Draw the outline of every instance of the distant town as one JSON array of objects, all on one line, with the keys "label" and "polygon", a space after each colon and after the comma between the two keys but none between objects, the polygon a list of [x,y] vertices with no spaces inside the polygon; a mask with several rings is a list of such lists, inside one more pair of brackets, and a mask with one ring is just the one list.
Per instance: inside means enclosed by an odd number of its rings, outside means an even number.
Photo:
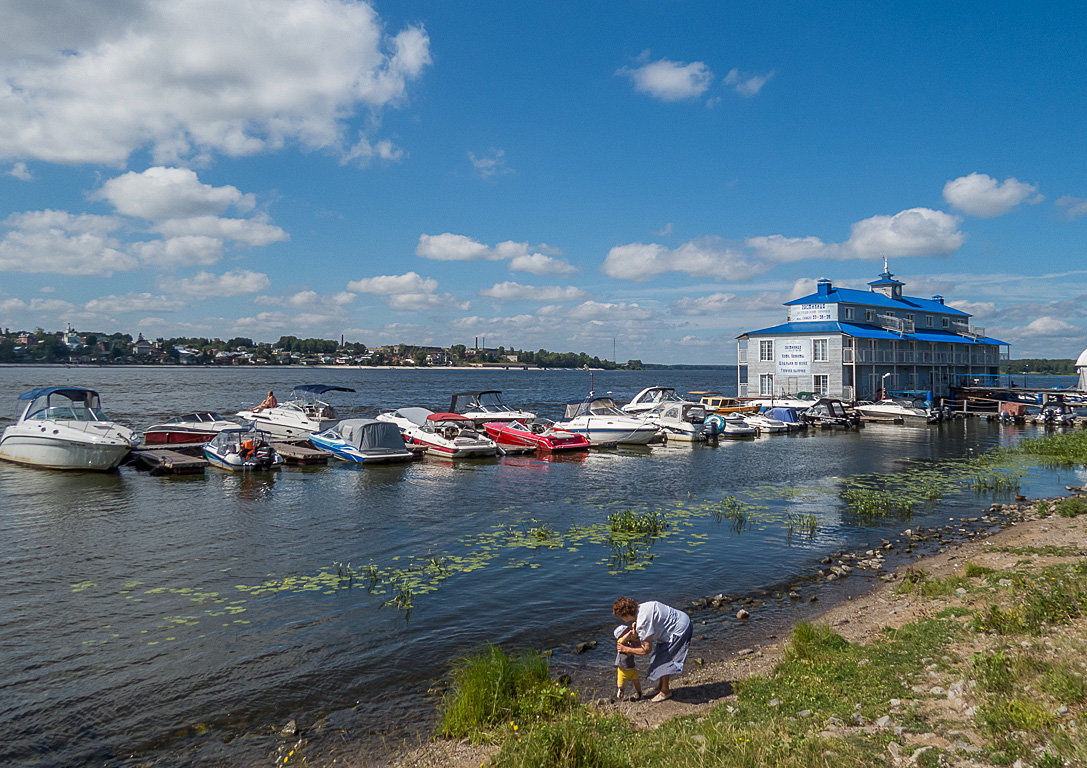
[{"label": "distant town", "polygon": [[494,348],[456,344],[449,347],[420,346],[401,344],[369,348],[361,343],[315,338],[282,337],[275,343],[256,342],[250,338],[236,337],[227,340],[185,337],[146,339],[139,333],[135,339],[127,333],[79,332],[69,326],[65,331],[48,332],[40,328],[33,331],[4,329],[0,339],[0,363],[32,364],[36,363],[106,365],[320,365],[324,366],[489,367],[643,369],[640,359],[619,363],[580,353],[518,350],[501,346]]}]

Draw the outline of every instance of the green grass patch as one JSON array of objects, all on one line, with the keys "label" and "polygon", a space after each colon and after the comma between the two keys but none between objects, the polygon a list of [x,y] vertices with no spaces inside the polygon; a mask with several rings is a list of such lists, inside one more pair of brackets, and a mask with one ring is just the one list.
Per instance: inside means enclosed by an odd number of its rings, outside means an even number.
[{"label": "green grass patch", "polygon": [[1023,731],[1034,734],[1041,734],[1051,729],[1055,722],[1055,717],[1044,704],[1019,696],[999,700],[980,706],[977,721],[993,735],[1000,735],[1013,731]]},{"label": "green grass patch", "polygon": [[649,510],[642,513],[636,513],[631,510],[623,510],[612,514],[608,518],[609,529],[614,533],[618,533],[642,536],[654,536],[663,532],[668,526],[667,520],[662,514]]},{"label": "green grass patch", "polygon": [[1078,556],[1082,553],[1080,549],[1073,547],[1063,547],[1052,545],[1048,545],[1041,547],[1002,547],[994,548],[992,551],[1021,555],[1068,557]]},{"label": "green grass patch", "polygon": [[1016,452],[1030,456],[1039,457],[1067,464],[1087,464],[1087,430],[1050,435],[1042,438],[1023,440],[1016,447]]},{"label": "green grass patch", "polygon": [[1046,625],[1065,625],[1082,615],[1087,609],[1087,563],[1081,562],[1073,565],[1051,566],[1029,577],[1018,573],[1011,578],[1012,604],[1007,607],[991,604],[974,622],[975,629],[1000,634],[1039,634]]},{"label": "green grass patch", "polygon": [[556,721],[542,723],[528,730],[511,732],[501,751],[490,764],[498,768],[524,768],[530,766],[562,768],[631,768],[638,763],[632,762],[630,752],[634,736],[632,726],[619,716],[605,717],[591,712],[585,708],[581,708]]},{"label": "green grass patch", "polygon": [[996,470],[992,470],[984,472],[979,472],[973,476],[971,484],[975,492],[1017,492],[1020,488],[1021,475],[1014,473]]},{"label": "green grass patch", "polygon": [[1087,514],[1087,498],[1081,497],[1070,497],[1059,500],[1056,504],[1056,508],[1057,514],[1063,517],[1075,517],[1083,514]]},{"label": "green grass patch", "polygon": [[451,687],[441,703],[439,733],[444,736],[482,741],[493,739],[492,730],[507,723],[514,724],[550,718],[574,705],[576,701],[574,693],[549,679],[548,660],[535,651],[512,656],[497,646],[490,646],[454,662]]},{"label": "green grass patch", "polygon": [[976,564],[968,561],[964,566],[964,572],[966,576],[971,578],[984,576],[985,575],[995,573],[994,569]]},{"label": "green grass patch", "polygon": [[875,521],[890,517],[902,519],[910,519],[913,511],[913,501],[893,491],[854,487],[843,490],[842,495],[850,509],[861,521]]}]

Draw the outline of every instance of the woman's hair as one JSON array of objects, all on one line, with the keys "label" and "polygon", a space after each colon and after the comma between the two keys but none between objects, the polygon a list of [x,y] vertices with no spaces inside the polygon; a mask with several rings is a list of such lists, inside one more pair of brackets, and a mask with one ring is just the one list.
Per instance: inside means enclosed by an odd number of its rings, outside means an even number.
[{"label": "woman's hair", "polygon": [[638,603],[631,598],[623,596],[616,599],[613,605],[613,615],[620,617],[632,615],[637,615]]}]

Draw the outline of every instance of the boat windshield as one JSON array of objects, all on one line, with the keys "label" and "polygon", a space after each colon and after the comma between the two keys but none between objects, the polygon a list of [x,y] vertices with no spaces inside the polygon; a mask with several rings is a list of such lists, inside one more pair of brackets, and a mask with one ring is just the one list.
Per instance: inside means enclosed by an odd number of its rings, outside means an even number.
[{"label": "boat windshield", "polygon": [[502,413],[516,410],[503,400],[499,391],[484,391],[480,392],[468,392],[455,394],[452,400],[450,412],[457,413],[479,412],[490,413]]},{"label": "boat windshield", "polygon": [[108,418],[101,409],[98,395],[88,392],[82,400],[75,400],[60,392],[54,392],[48,395],[35,399],[27,409],[24,420],[47,420],[91,422],[98,421],[108,421]]},{"label": "boat windshield", "polygon": [[628,416],[628,414],[619,409],[613,400],[609,398],[599,398],[590,402],[588,412],[593,415]]}]

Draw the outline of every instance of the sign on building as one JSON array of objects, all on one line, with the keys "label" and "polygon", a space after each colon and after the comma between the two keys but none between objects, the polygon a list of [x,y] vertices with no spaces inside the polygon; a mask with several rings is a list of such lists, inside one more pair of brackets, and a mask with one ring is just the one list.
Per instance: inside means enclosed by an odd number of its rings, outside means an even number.
[{"label": "sign on building", "polygon": [[789,306],[789,322],[811,322],[830,321],[835,320],[834,311],[835,305],[827,304],[802,304]]},{"label": "sign on building", "polygon": [[776,372],[780,375],[809,375],[811,369],[810,340],[794,340],[778,340],[775,345],[777,353]]}]

